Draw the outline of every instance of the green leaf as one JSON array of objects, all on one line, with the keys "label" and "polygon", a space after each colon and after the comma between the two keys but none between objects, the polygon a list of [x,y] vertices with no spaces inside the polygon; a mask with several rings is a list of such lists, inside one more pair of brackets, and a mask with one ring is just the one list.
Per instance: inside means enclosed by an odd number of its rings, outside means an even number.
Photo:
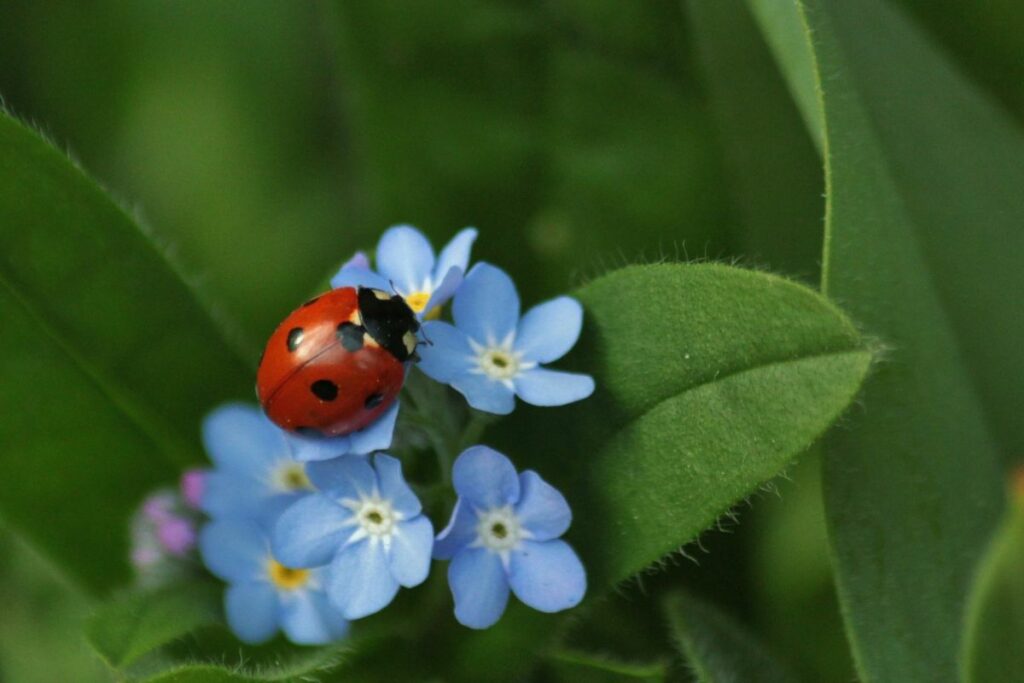
[{"label": "green leaf", "polygon": [[961,660],[964,667],[963,680],[972,683],[1019,680],[1024,673],[1024,612],[1024,479],[1019,479],[1014,501],[987,551],[981,559],[968,604],[964,649]]},{"label": "green leaf", "polygon": [[864,392],[867,409],[830,440],[825,471],[825,497],[841,598],[858,668],[864,681],[956,680],[965,600],[974,563],[1000,514],[999,441],[1007,454],[1021,452],[1024,427],[1015,405],[1024,371],[1024,357],[1016,347],[1024,329],[1024,301],[1006,294],[1022,290],[1020,262],[1024,261],[1024,164],[1024,140],[1010,122],[955,72],[914,27],[884,3],[809,0],[804,15],[816,62],[816,78],[824,113],[828,199],[823,277],[825,290],[890,347],[887,362],[881,364]]},{"label": "green leaf", "polygon": [[0,112],[0,326],[1,413],[0,514],[92,589],[109,588],[127,577],[127,520],[144,490],[175,477],[175,466],[198,459],[198,421],[216,401],[246,394],[252,374],[225,343],[214,322],[155,246],[100,188],[40,136],[7,115]]},{"label": "green leaf", "polygon": [[583,337],[564,366],[594,374],[599,386],[593,397],[571,407],[539,409],[520,404],[505,428],[503,446],[514,461],[535,466],[564,491],[577,514],[570,535],[587,566],[593,594],[636,573],[693,539],[759,484],[773,477],[829,427],[854,397],[872,359],[855,328],[837,308],[811,290],[776,276],[724,266],[666,264],[625,268],[595,280],[575,293],[586,309]]},{"label": "green leaf", "polygon": [[796,680],[793,674],[756,640],[731,618],[716,608],[688,594],[675,594],[667,598],[664,603],[670,631],[682,656],[693,670],[699,683],[743,683],[749,681],[764,683],[783,683]]},{"label": "green leaf", "polygon": [[89,642],[112,668],[121,669],[156,649],[201,627],[216,623],[220,620],[220,587],[206,582],[191,582],[169,586],[156,591],[139,594],[130,594],[105,605],[87,621],[85,631]]}]

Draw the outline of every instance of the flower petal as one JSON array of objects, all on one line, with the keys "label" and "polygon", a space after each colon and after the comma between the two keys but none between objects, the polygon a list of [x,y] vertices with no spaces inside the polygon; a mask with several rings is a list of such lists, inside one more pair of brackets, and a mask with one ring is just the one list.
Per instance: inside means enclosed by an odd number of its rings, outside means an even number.
[{"label": "flower petal", "polygon": [[463,273],[467,272],[472,247],[478,235],[476,228],[468,227],[458,232],[439,254],[435,268],[434,275],[435,282],[439,281],[453,268],[457,268]]},{"label": "flower petal", "polygon": [[429,573],[434,536],[433,526],[427,517],[420,515],[412,519],[400,523],[392,538],[388,559],[391,574],[402,586],[411,587],[418,585],[424,581]]},{"label": "flower petal", "polygon": [[460,623],[470,628],[483,629],[490,627],[498,621],[506,608],[509,594],[509,584],[499,556],[491,551],[481,548],[469,548],[456,555],[449,566],[448,577],[455,604],[455,616]]},{"label": "flower petal", "polygon": [[381,276],[367,267],[363,267],[356,265],[345,265],[331,279],[330,283],[332,288],[353,287],[363,287],[377,289],[390,292],[391,286],[387,279]]},{"label": "flower petal", "polygon": [[394,509],[404,515],[406,519],[410,519],[421,513],[422,506],[418,498],[403,478],[401,461],[389,455],[381,453],[375,456],[374,463],[379,483],[379,488],[382,498],[389,499]]},{"label": "flower petal", "polygon": [[352,513],[324,495],[311,493],[289,507],[279,518],[272,534],[272,548],[274,557],[285,566],[295,568],[309,568],[328,564],[352,534],[354,527],[348,523],[352,518]]},{"label": "flower petal", "polygon": [[283,591],[280,598],[281,614],[281,626],[290,641],[302,645],[315,645],[324,644],[337,639],[347,632],[348,622],[335,610],[330,607],[323,592],[310,590]]},{"label": "flower petal", "polygon": [[302,436],[296,433],[286,433],[285,438],[295,460],[299,462],[307,463],[318,461],[328,460],[349,454],[351,450],[351,435],[323,438]]},{"label": "flower petal", "polygon": [[347,620],[357,619],[374,613],[391,603],[399,588],[399,584],[389,571],[387,559],[381,544],[370,539],[365,539],[343,549],[331,564],[327,591],[331,604],[338,609]]},{"label": "flower petal", "polygon": [[391,281],[401,294],[406,295],[421,291],[424,285],[430,280],[435,261],[435,255],[427,238],[418,229],[405,225],[400,225],[388,229],[382,236],[377,246],[376,257],[377,270],[385,279]]},{"label": "flower petal", "polygon": [[360,250],[355,252],[352,257],[341,266],[341,269],[350,268],[359,268],[370,269],[371,267],[370,260],[366,252]]},{"label": "flower petal", "polygon": [[520,496],[520,486],[515,467],[506,456],[486,446],[478,445],[468,448],[458,456],[453,466],[452,479],[456,492],[476,509],[483,510],[515,504]]},{"label": "flower petal", "polygon": [[351,442],[349,453],[354,454],[366,454],[390,448],[399,410],[400,401],[395,400],[389,408],[372,423],[363,429],[349,435]]},{"label": "flower petal", "polygon": [[450,559],[465,547],[474,541],[477,536],[477,516],[473,510],[471,505],[464,503],[463,499],[459,498],[453,510],[451,518],[445,529],[441,531],[436,538],[433,548],[433,558],[443,560]]},{"label": "flower petal", "polygon": [[543,542],[523,541],[518,548],[512,551],[510,560],[509,581],[513,592],[526,605],[543,612],[556,612],[573,607],[581,601],[586,591],[586,575],[579,558],[568,544],[559,539]]},{"label": "flower petal", "polygon": [[463,271],[456,267],[452,267],[440,279],[435,281],[434,288],[426,305],[420,314],[420,318],[424,317],[434,309],[444,304],[452,297],[463,281]]},{"label": "flower petal", "polygon": [[388,448],[391,443],[399,409],[399,401],[396,401],[372,423],[361,430],[343,436],[324,438],[313,438],[287,433],[285,437],[296,461],[309,462],[327,460],[350,454],[364,454]]},{"label": "flower petal", "polygon": [[455,296],[452,312],[456,326],[477,342],[487,345],[501,343],[515,332],[519,317],[520,307],[519,298],[512,280],[504,271],[490,264],[481,262],[471,269]]},{"label": "flower petal", "polygon": [[253,517],[259,513],[261,505],[269,495],[269,488],[266,482],[240,472],[229,472],[214,470],[206,476],[204,489],[201,501],[201,509],[213,518],[230,517]]},{"label": "flower petal", "polygon": [[421,359],[417,367],[428,376],[438,382],[449,383],[456,377],[467,373],[476,365],[476,356],[473,352],[465,333],[446,322],[428,321],[423,326],[421,335],[427,341],[418,348]]},{"label": "flower petal", "polygon": [[283,432],[275,426],[255,407],[239,403],[221,405],[204,419],[202,427],[203,442],[207,452],[219,469],[251,473],[271,466],[287,451],[283,438]]},{"label": "flower petal", "polygon": [[266,563],[270,556],[269,542],[266,533],[254,522],[246,520],[215,520],[205,525],[199,534],[199,547],[203,561],[213,574],[228,582],[247,582],[256,581],[266,578]]},{"label": "flower petal", "polygon": [[465,397],[470,406],[479,410],[493,414],[506,415],[512,413],[515,407],[515,396],[514,391],[502,382],[477,373],[465,373],[452,379],[449,384]]},{"label": "flower petal", "polygon": [[548,370],[543,368],[535,368],[521,373],[513,380],[516,394],[525,402],[537,406],[560,406],[587,398],[593,393],[595,386],[592,376],[584,374]]},{"label": "flower petal", "polygon": [[542,363],[549,363],[562,357],[574,346],[579,337],[582,327],[583,308],[576,300],[566,295],[540,304],[530,309],[519,322],[514,345],[515,350],[523,355],[524,360]]},{"label": "flower petal", "polygon": [[251,644],[257,644],[269,640],[278,630],[278,604],[277,593],[269,583],[240,583],[229,586],[225,593],[225,610],[228,623],[231,629],[241,641]]},{"label": "flower petal", "polygon": [[376,474],[366,458],[361,456],[344,456],[330,460],[308,463],[306,470],[311,482],[329,497],[336,500],[349,499],[357,500],[365,496],[369,496],[378,490],[378,482]]},{"label": "flower petal", "polygon": [[560,537],[569,528],[572,517],[571,510],[564,496],[556,489],[545,481],[535,471],[527,470],[519,475],[521,494],[515,508],[516,515],[521,525],[531,534],[532,540],[545,541]]}]

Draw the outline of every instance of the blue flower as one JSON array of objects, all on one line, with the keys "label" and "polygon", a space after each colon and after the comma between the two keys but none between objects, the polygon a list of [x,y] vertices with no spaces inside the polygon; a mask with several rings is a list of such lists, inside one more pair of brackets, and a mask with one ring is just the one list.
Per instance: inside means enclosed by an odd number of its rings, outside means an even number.
[{"label": "blue flower", "polygon": [[438,535],[434,548],[434,558],[451,560],[448,577],[455,604],[455,614],[458,621],[467,627],[483,629],[496,623],[505,610],[510,590],[526,605],[543,612],[556,612],[577,606],[586,592],[586,576],[583,566],[572,548],[560,539],[571,523],[571,511],[563,495],[530,470],[518,474],[508,457],[485,446],[472,446],[458,457],[453,468],[453,482],[459,497],[447,528]]},{"label": "blue flower", "polygon": [[199,542],[202,558],[211,572],[229,584],[225,594],[225,610],[229,626],[242,641],[255,644],[268,640],[281,628],[291,642],[307,645],[322,644],[344,637],[348,630],[348,622],[330,605],[324,592],[323,571],[290,568],[277,561],[271,553],[268,535],[255,522],[244,520],[219,520],[208,523],[201,532]]},{"label": "blue flower", "polygon": [[397,400],[373,422],[360,430],[346,435],[335,437],[306,437],[295,434],[286,435],[297,461],[306,462],[326,460],[346,455],[363,455],[390,448],[399,410],[399,401]]},{"label": "blue flower", "polygon": [[286,434],[267,419],[259,409],[245,404],[227,404],[216,409],[204,419],[202,434],[205,447],[215,466],[206,475],[200,501],[201,509],[213,518],[242,518],[270,523],[288,506],[313,490],[304,464],[296,459],[293,446]]},{"label": "blue flower", "polygon": [[447,383],[464,395],[471,406],[490,413],[507,414],[514,410],[516,396],[528,403],[540,406],[557,406],[580,400],[590,395],[594,389],[593,379],[588,375],[547,370],[539,366],[559,359],[572,348],[579,336],[582,325],[582,306],[572,298],[563,296],[535,306],[520,319],[520,302],[513,282],[505,272],[489,264],[479,263],[470,272],[456,294],[452,309],[455,325],[433,320],[424,324],[423,337],[431,342],[419,348],[422,359],[419,368],[436,381]]},{"label": "blue flower", "polygon": [[391,291],[392,286],[416,314],[423,318],[450,299],[460,284],[467,269],[472,245],[478,235],[475,229],[467,228],[459,232],[436,258],[432,246],[421,232],[410,226],[401,225],[390,228],[382,235],[375,253],[377,272],[371,271],[365,254],[359,252],[341,268],[331,281],[332,287],[361,286]]},{"label": "blue flower", "polygon": [[296,502],[280,516],[273,535],[274,554],[290,566],[306,568],[328,565],[327,592],[332,604],[348,619],[356,619],[377,612],[393,600],[400,586],[413,587],[425,581],[429,570],[434,528],[423,514],[420,502],[403,479],[400,461],[386,454],[377,454],[371,466],[368,458],[353,456],[312,463],[307,467],[310,477],[320,492]]}]

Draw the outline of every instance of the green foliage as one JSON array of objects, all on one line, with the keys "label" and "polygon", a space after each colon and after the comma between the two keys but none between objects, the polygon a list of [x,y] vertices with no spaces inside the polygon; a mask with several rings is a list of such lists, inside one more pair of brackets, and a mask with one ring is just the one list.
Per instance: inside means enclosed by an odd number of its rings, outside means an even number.
[{"label": "green foliage", "polygon": [[964,670],[961,680],[971,683],[1020,680],[1024,674],[1024,650],[1020,647],[1024,639],[1024,487],[1018,482],[1012,503],[990,546],[981,559],[968,604],[965,639],[961,660]]},{"label": "green foliage", "polygon": [[[819,280],[822,244],[823,184],[819,157],[786,90],[785,83],[772,63],[771,55],[742,0],[691,0],[687,5],[704,74],[704,83],[722,144],[738,225],[733,228],[735,242],[746,260],[767,264],[775,271],[799,277],[816,285]],[[771,8],[787,8],[789,2],[771,2]]]},{"label": "green foliage", "polygon": [[0,113],[0,319],[0,370],[5,386],[0,399],[1,467],[0,512],[92,588],[111,587],[126,579],[126,525],[132,509],[146,490],[175,476],[171,466],[196,460],[197,424],[211,401],[243,394],[250,373],[223,340],[212,319],[150,241],[115,203],[51,145],[9,116]]},{"label": "green foliage", "polygon": [[725,214],[714,138],[686,57],[688,38],[679,0],[592,0],[555,3],[511,3],[500,0],[471,0],[429,6],[415,0],[393,0],[371,3],[334,2],[346,108],[353,134],[351,153],[360,166],[359,187],[364,193],[355,224],[386,225],[400,219],[410,221],[439,238],[468,223],[478,226],[488,237],[479,241],[476,254],[515,273],[531,273],[517,281],[529,296],[564,290],[570,274],[587,273],[643,255],[719,256],[731,243],[730,226]]},{"label": "green foliage", "polygon": [[698,683],[742,683],[753,681],[760,683],[783,683],[795,681],[794,676],[759,643],[728,616],[711,605],[687,594],[676,594],[666,599],[665,609],[670,629],[681,655],[694,673]]},{"label": "green foliage", "polygon": [[1018,300],[1008,301],[1000,293],[1020,289],[1024,204],[1019,188],[1024,179],[1024,138],[941,58],[904,18],[876,2],[858,5],[818,0],[806,3],[805,18],[816,61],[816,77],[824,113],[828,194],[824,288],[893,348],[869,384],[864,399],[871,408],[830,441],[826,472],[826,498],[842,599],[861,676],[868,680],[952,680],[956,673],[963,605],[973,564],[997,518],[999,504],[998,443],[1008,452],[1019,451],[1022,425],[1013,405],[1024,358],[1015,348],[1024,320]]},{"label": "green foliage", "polygon": [[128,666],[145,654],[201,627],[220,621],[220,587],[204,581],[173,584],[151,592],[130,594],[106,605],[90,618],[86,626],[86,634],[91,644],[111,667],[118,669]]},{"label": "green foliage", "polygon": [[173,584],[154,590],[128,593],[105,605],[90,617],[86,625],[86,634],[90,643],[107,664],[129,680],[151,682],[227,682],[308,680],[310,674],[336,668],[341,664],[340,655],[348,646],[305,649],[301,652],[281,651],[272,645],[261,648],[246,648],[235,658],[224,653],[211,655],[205,648],[189,644],[189,640],[210,640],[217,647],[231,643],[231,649],[239,649],[221,628],[210,629],[221,624],[222,586],[205,580]]},{"label": "green foliage", "polygon": [[824,113],[820,105],[817,87],[815,59],[811,45],[806,36],[806,28],[800,10],[800,0],[745,0],[748,8],[762,29],[765,40],[768,44],[789,87],[793,99],[805,123],[808,132],[819,152],[825,148]]},{"label": "green foliage", "polygon": [[213,664],[190,664],[178,666],[146,678],[139,679],[140,683],[260,683],[265,682],[300,683],[318,679],[318,674],[324,674],[338,667],[339,661],[337,652],[329,648],[321,648],[297,657],[285,664],[252,668],[243,667],[229,668]]},{"label": "green foliage", "polygon": [[650,683],[665,681],[668,674],[669,667],[667,662],[638,663],[621,661],[612,657],[567,649],[563,649],[552,655],[552,662],[561,680],[583,679],[596,682],[648,681]]},{"label": "green foliage", "polygon": [[601,378],[598,391],[584,403],[547,412],[520,405],[504,436],[510,457],[536,466],[566,491],[578,516],[570,533],[586,562],[593,590],[626,579],[693,539],[734,504],[783,469],[834,421],[854,397],[872,359],[859,334],[839,310],[807,288],[773,275],[716,265],[665,265],[627,267],[595,280],[574,293],[586,308],[583,337],[566,365]]}]

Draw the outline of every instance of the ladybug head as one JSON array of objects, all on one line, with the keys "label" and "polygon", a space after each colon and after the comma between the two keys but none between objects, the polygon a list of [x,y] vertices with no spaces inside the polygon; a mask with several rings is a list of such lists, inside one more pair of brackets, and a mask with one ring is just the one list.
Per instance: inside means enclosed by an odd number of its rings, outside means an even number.
[{"label": "ladybug head", "polygon": [[358,302],[364,328],[371,338],[401,362],[414,358],[418,341],[416,334],[421,327],[412,310],[401,296],[387,293],[381,290],[361,287],[358,290]]}]

